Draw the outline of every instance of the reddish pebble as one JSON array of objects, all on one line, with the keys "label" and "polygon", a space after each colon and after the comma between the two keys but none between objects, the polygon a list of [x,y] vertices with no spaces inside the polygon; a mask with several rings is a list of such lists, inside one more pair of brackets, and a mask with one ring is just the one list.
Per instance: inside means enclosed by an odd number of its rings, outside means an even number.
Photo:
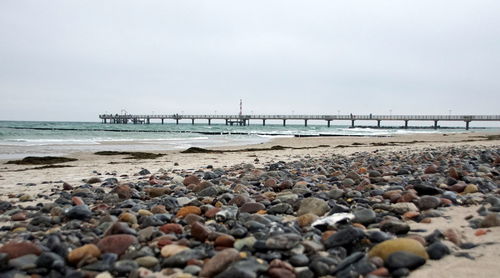
[{"label": "reddish pebble", "polygon": [[198,184],[200,183],[200,179],[197,177],[193,175],[189,175],[191,176],[188,176],[184,179],[183,183],[186,187],[187,186],[191,184]]},{"label": "reddish pebble", "polygon": [[182,218],[191,213],[193,214],[200,215],[201,215],[201,210],[199,207],[193,206],[185,206],[178,210],[177,214],[176,215],[177,218]]},{"label": "reddish pebble", "polygon": [[216,214],[217,213],[222,210],[220,209],[222,208],[212,208],[205,212],[205,217],[210,218],[214,218]]},{"label": "reddish pebble", "polygon": [[0,253],[6,253],[10,259],[12,259],[26,255],[31,254],[40,255],[42,251],[38,246],[31,242],[10,242],[0,247]]},{"label": "reddish pebble", "polygon": [[135,236],[124,234],[119,234],[117,235],[113,235],[107,236],[101,239],[97,244],[102,253],[114,253],[120,256],[125,253],[129,246],[138,242]]},{"label": "reddish pebble", "polygon": [[75,196],[71,198],[74,205],[78,206],[79,205],[83,205],[85,204],[83,200],[79,197],[77,196]]},{"label": "reddish pebble", "polygon": [[428,224],[432,222],[432,219],[430,218],[425,218],[421,220],[420,223]]},{"label": "reddish pebble", "polygon": [[415,211],[409,211],[405,213],[404,212],[403,217],[405,219],[412,219],[420,215],[420,213]]},{"label": "reddish pebble", "polygon": [[388,269],[384,267],[381,267],[369,273],[370,274],[376,276],[386,277],[390,275]]},{"label": "reddish pebble", "polygon": [[477,236],[482,236],[488,233],[490,231],[488,230],[483,229],[479,229],[474,233],[476,237]]},{"label": "reddish pebble", "polygon": [[214,246],[217,247],[229,248],[233,247],[235,240],[235,238],[229,235],[220,235],[215,239]]},{"label": "reddish pebble", "polygon": [[11,220],[14,221],[23,221],[27,219],[27,216],[25,212],[20,212],[18,213],[17,213],[11,216]]},{"label": "reddish pebble", "polygon": [[151,208],[151,212],[155,214],[160,214],[167,213],[167,211],[164,205],[157,205]]},{"label": "reddish pebble", "polygon": [[160,227],[159,229],[163,232],[167,234],[172,233],[178,234],[182,234],[183,233],[183,229],[181,225],[179,224],[172,223],[168,223]]}]

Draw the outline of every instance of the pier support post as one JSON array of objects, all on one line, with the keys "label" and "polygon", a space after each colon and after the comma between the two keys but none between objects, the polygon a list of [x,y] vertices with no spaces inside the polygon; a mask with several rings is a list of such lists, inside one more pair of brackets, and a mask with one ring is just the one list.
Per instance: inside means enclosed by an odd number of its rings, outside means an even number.
[{"label": "pier support post", "polygon": [[195,119],[192,119],[192,125],[194,125]]},{"label": "pier support post", "polygon": [[286,119],[283,119],[283,126],[286,126]]},{"label": "pier support post", "polygon": [[164,118],[162,118],[161,120],[162,126],[164,123]]},{"label": "pier support post", "polygon": [[355,120],[352,120],[351,127],[354,128],[355,126]]},{"label": "pier support post", "polygon": [[469,127],[470,121],[466,121],[466,130],[469,130]]},{"label": "pier support post", "polygon": [[[147,117],[147,124],[150,124],[150,119],[151,118]],[[125,124],[127,122],[126,118],[125,120]]]},{"label": "pier support post", "polygon": [[331,120],[327,120],[327,127],[330,127],[331,125]]},{"label": "pier support post", "polygon": [[177,117],[176,122],[177,126],[179,123],[179,119]]},{"label": "pier support post", "polygon": [[307,127],[308,121],[306,118],[305,123],[305,127]]},{"label": "pier support post", "polygon": [[228,119],[225,119],[225,125],[228,125]]},{"label": "pier support post", "polygon": [[438,120],[434,120],[434,129],[437,129],[438,127]]},{"label": "pier support post", "polygon": [[107,120],[108,119],[104,118],[104,124],[107,124]]},{"label": "pier support post", "polygon": [[208,125],[211,125],[211,119],[209,117],[208,121]]},{"label": "pier support post", "polygon": [[266,119],[263,119],[263,126],[267,125],[266,124]]},{"label": "pier support post", "polygon": [[377,127],[380,128],[381,124],[381,120],[377,120]]},{"label": "pier support post", "polygon": [[405,120],[405,129],[409,128],[408,127],[408,120]]}]

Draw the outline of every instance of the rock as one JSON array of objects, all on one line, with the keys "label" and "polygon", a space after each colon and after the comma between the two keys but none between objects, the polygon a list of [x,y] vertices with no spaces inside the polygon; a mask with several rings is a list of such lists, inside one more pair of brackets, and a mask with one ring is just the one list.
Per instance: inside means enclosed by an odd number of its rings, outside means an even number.
[{"label": "rock", "polygon": [[389,232],[393,234],[399,235],[408,233],[410,229],[410,226],[406,223],[401,221],[395,220],[385,220],[380,223],[380,230],[381,230],[385,232]]},{"label": "rock", "polygon": [[32,269],[37,267],[36,262],[38,258],[38,256],[33,254],[28,254],[23,256],[22,256],[9,260],[8,265],[11,267],[21,270],[25,270]]},{"label": "rock", "polygon": [[182,234],[183,232],[183,227],[179,224],[173,223],[169,223],[160,227],[159,230],[165,233],[166,234],[172,233],[177,234]]},{"label": "rock", "polygon": [[115,271],[122,275],[129,273],[139,268],[139,264],[135,261],[131,260],[121,260],[116,262],[115,262],[113,266],[114,271]]},{"label": "rock", "polygon": [[130,224],[137,224],[137,218],[134,214],[127,212],[125,212],[121,214],[118,219],[123,222],[128,222]]},{"label": "rock", "polygon": [[371,257],[377,256],[380,257],[386,261],[389,256],[394,252],[403,251],[415,254],[427,260],[429,257],[425,249],[420,242],[413,239],[397,238],[398,239],[393,239],[385,241],[376,245],[369,251],[368,255]]},{"label": "rock", "polygon": [[142,176],[151,174],[151,172],[147,169],[143,169],[137,173],[140,175],[142,175]]},{"label": "rock", "polygon": [[297,213],[299,216],[307,213],[311,213],[319,216],[323,216],[330,209],[327,202],[321,199],[315,198],[316,197],[311,197],[305,199],[301,201],[299,209]]},{"label": "rock", "polygon": [[263,204],[259,203],[245,203],[239,208],[240,212],[247,213],[255,213],[266,208],[265,207]]},{"label": "rock", "polygon": [[137,238],[135,236],[123,234],[113,235],[107,236],[103,238],[97,243],[97,247],[101,250],[102,253],[114,253],[119,256],[126,252],[126,251],[130,245],[138,243]]},{"label": "rock", "polygon": [[175,255],[181,252],[189,249],[188,247],[174,244],[169,244],[171,245],[165,245],[161,250],[161,254],[162,256],[167,258]]},{"label": "rock", "polygon": [[478,186],[474,184],[469,184],[464,188],[463,192],[464,194],[475,193],[479,191]]},{"label": "rock", "polygon": [[439,241],[436,241],[427,247],[426,251],[428,254],[430,259],[434,260],[438,260],[451,253],[450,249],[446,245]]},{"label": "rock", "polygon": [[65,265],[65,259],[58,254],[51,252],[44,252],[37,258],[36,262],[36,266],[40,268],[51,269],[55,270],[61,273],[65,272],[64,271]]},{"label": "rock", "polygon": [[191,236],[197,240],[204,242],[212,232],[209,228],[202,224],[198,222],[196,222],[191,225]]},{"label": "rock", "polygon": [[290,204],[286,203],[280,203],[269,207],[269,209],[267,211],[268,214],[273,214],[271,215],[280,214],[289,214],[293,213],[293,208]]},{"label": "rock", "polygon": [[176,217],[178,218],[182,218],[189,214],[192,214],[201,215],[201,210],[199,207],[193,206],[187,206],[180,208],[177,212]]},{"label": "rock", "polygon": [[413,253],[402,251],[397,251],[388,256],[387,260],[386,261],[386,266],[390,269],[394,269],[407,268],[411,270],[415,269],[425,264],[426,260],[422,257]]},{"label": "rock", "polygon": [[27,219],[27,214],[24,212],[19,212],[17,213],[12,215],[11,217],[11,221],[23,221]]},{"label": "rock", "polygon": [[427,195],[434,195],[441,194],[442,192],[442,190],[436,187],[429,185],[421,184],[417,184],[419,185],[415,185],[414,188],[420,196]]},{"label": "rock", "polygon": [[185,177],[183,181],[183,183],[186,187],[187,186],[191,184],[196,184],[196,185],[200,183],[201,182],[199,178],[197,176],[191,175],[186,177]]},{"label": "rock", "polygon": [[219,252],[205,263],[200,273],[200,277],[212,277],[221,272],[225,269],[232,263],[240,259],[239,252],[235,249],[229,248]]},{"label": "rock", "polygon": [[437,165],[432,164],[428,166],[424,171],[425,174],[434,174],[438,172],[438,170],[436,166]]},{"label": "rock", "polygon": [[419,210],[415,204],[414,203],[406,202],[399,202],[401,203],[391,204],[391,211],[393,211],[395,213],[402,215],[407,212],[416,212]]},{"label": "rock", "polygon": [[118,185],[109,192],[117,194],[120,199],[124,200],[129,199],[132,197],[133,193],[131,188],[127,185]]},{"label": "rock", "polygon": [[481,221],[480,225],[482,228],[486,228],[500,226],[500,213],[490,213]]},{"label": "rock", "polygon": [[156,257],[152,256],[143,256],[145,257],[140,257],[135,259],[135,262],[140,266],[148,268],[151,268],[155,266],[159,263],[159,261]]},{"label": "rock", "polygon": [[40,255],[42,251],[39,246],[31,242],[9,242],[0,247],[0,253],[5,253],[7,254],[9,259],[14,259],[18,257],[24,256],[29,254]]},{"label": "rock", "polygon": [[298,267],[303,266],[307,266],[309,263],[309,257],[304,254],[297,254],[290,257],[289,262],[294,266]]},{"label": "rock", "polygon": [[353,222],[358,223],[360,223],[364,225],[370,224],[374,222],[376,218],[376,213],[371,209],[362,208],[353,210],[354,217]]},{"label": "rock", "polygon": [[288,250],[293,248],[299,244],[300,243],[302,239],[300,235],[295,234],[291,233],[286,233],[288,234],[282,234],[276,235],[271,237],[266,240],[265,244],[268,249],[284,250]]},{"label": "rock", "polygon": [[218,278],[256,278],[260,275],[267,271],[268,267],[264,262],[260,262],[253,258],[243,259],[232,264],[226,269],[214,277]]},{"label": "rock", "polygon": [[230,248],[232,248],[235,242],[235,238],[233,236],[227,235],[220,235],[215,239],[214,244],[215,247]]},{"label": "rock", "polygon": [[215,196],[219,195],[219,191],[215,186],[212,186],[205,188],[197,193],[198,196],[203,197],[217,197]]},{"label": "rock", "polygon": [[365,235],[363,231],[357,228],[349,227],[346,228],[338,231],[332,235],[327,238],[324,243],[326,247],[326,248],[330,249],[331,248],[343,246],[350,246],[358,242],[365,237]]},{"label": "rock", "polygon": [[95,258],[97,259],[101,254],[100,250],[96,245],[92,244],[86,244],[69,252],[68,257],[67,255],[68,262],[75,265],[79,263],[82,259]]},{"label": "rock", "polygon": [[78,205],[80,206],[75,206],[71,208],[67,213],[66,211],[66,217],[68,217],[70,219],[84,220],[85,221],[91,218],[92,216],[92,211],[85,205]]},{"label": "rock", "polygon": [[89,179],[86,182],[89,184],[101,183],[103,181],[99,178],[97,177],[93,177]]},{"label": "rock", "polygon": [[319,218],[317,215],[311,213],[307,213],[297,217],[297,219],[296,220],[300,227],[302,227],[302,228],[311,226],[311,224]]},{"label": "rock", "polygon": [[441,203],[441,199],[437,197],[433,196],[422,196],[418,201],[417,203],[420,210],[425,210],[437,208]]}]

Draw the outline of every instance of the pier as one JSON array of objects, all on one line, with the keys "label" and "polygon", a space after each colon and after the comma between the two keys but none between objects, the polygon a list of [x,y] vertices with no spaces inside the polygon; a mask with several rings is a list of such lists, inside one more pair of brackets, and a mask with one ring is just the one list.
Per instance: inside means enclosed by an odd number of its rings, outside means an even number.
[{"label": "pier", "polygon": [[435,129],[439,128],[438,122],[464,122],[466,130],[469,130],[471,122],[485,122],[500,121],[500,115],[371,115],[373,114],[365,115],[236,115],[204,115],[164,114],[152,115],[116,114],[101,114],[99,117],[103,124],[150,124],[152,120],[156,120],[164,124],[166,120],[172,120],[177,124],[183,120],[188,120],[194,125],[196,121],[202,121],[210,125],[215,120],[224,120],[226,125],[233,125],[246,126],[250,125],[251,121],[259,124],[266,125],[267,120],[280,120],[285,127],[288,120],[302,120],[307,127],[309,121],[321,121],[325,122],[329,128],[333,121],[350,121],[352,128],[356,127],[356,122],[365,121],[371,121],[376,123],[376,127],[381,128],[381,121],[398,121],[403,123],[402,128],[408,128],[410,121],[430,122],[432,127]]}]

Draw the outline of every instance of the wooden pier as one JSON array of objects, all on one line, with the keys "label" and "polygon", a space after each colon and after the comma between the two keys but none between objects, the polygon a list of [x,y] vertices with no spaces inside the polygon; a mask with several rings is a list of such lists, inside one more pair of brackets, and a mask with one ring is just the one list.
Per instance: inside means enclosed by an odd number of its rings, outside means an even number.
[{"label": "wooden pier", "polygon": [[286,126],[287,120],[303,120],[306,127],[309,121],[325,121],[330,128],[332,121],[351,121],[351,127],[355,127],[356,121],[373,121],[377,123],[377,127],[381,127],[381,121],[400,121],[404,123],[403,128],[408,128],[409,121],[427,121],[433,123],[432,127],[435,129],[439,128],[438,122],[442,121],[451,122],[461,122],[465,123],[465,129],[469,129],[471,122],[480,121],[485,122],[500,121],[500,115],[371,115],[373,114],[365,115],[187,115],[183,114],[157,115],[112,114],[101,114],[99,117],[103,124],[126,124],[130,123],[137,124],[150,124],[152,120],[160,120],[162,125],[167,120],[174,120],[177,125],[182,120],[190,120],[194,126],[196,120],[205,120],[210,126],[213,120],[224,120],[226,125],[236,125],[245,126],[250,125],[250,121],[259,121],[265,126],[267,120],[277,120],[282,121],[283,126]]}]

